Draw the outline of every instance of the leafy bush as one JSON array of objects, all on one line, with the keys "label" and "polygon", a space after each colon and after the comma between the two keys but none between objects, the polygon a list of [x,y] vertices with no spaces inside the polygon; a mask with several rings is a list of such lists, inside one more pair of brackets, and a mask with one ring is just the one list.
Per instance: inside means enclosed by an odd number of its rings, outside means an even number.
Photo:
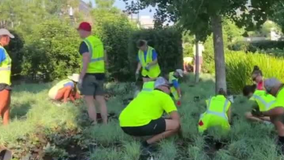
[{"label": "leafy bush", "polygon": [[122,15],[120,16],[116,15],[115,19],[107,19],[98,21],[97,24],[98,26],[96,32],[101,38],[104,43],[105,49],[107,53],[108,65],[107,72],[109,73],[109,77],[110,79],[114,79],[120,81],[125,81],[129,80],[129,75],[131,74],[129,68],[129,61],[127,57],[128,41],[132,32],[134,28],[127,18],[126,16]]},{"label": "leafy bush", "polygon": [[158,55],[158,61],[162,71],[162,74],[164,74],[174,70],[178,68],[182,68],[183,64],[182,40],[182,36],[181,32],[174,28],[168,28],[164,29],[155,29],[141,30],[134,32],[129,42],[129,59],[131,63],[130,66],[131,66],[130,70],[133,75],[134,75],[137,64],[137,56],[138,50],[136,46],[136,42],[140,39],[144,39],[147,40],[149,45],[153,47],[157,51]]},{"label": "leafy bush", "polygon": [[251,77],[251,73],[255,65],[258,65],[266,78],[275,77],[283,81],[284,81],[284,69],[283,65],[284,63],[284,59],[282,58],[276,58],[276,57],[263,54],[256,54],[250,53],[246,54],[242,52],[232,52],[226,54],[226,70],[228,87],[232,92],[239,93],[246,84],[248,84],[252,83]]},{"label": "leafy bush", "polygon": [[57,20],[46,21],[38,26],[37,30],[34,31],[33,37],[36,37],[32,40],[31,44],[27,44],[25,48],[23,71],[24,75],[32,76],[33,79],[39,75],[42,75],[43,80],[53,80],[56,78],[61,78],[65,76],[74,72],[78,72],[80,68],[81,61],[80,60],[80,56],[78,52],[78,47],[80,43],[79,38],[77,34],[75,29],[73,28],[67,23]]}]

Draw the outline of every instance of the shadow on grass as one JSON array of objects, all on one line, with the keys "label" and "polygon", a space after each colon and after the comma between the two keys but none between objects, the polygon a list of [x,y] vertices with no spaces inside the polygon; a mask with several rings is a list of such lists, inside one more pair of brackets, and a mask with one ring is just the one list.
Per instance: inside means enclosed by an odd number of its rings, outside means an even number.
[{"label": "shadow on grass", "polygon": [[41,83],[39,84],[35,83],[33,84],[27,84],[13,85],[13,92],[28,92],[36,94],[41,92],[45,90],[49,90],[52,86],[52,83]]},{"label": "shadow on grass", "polygon": [[11,107],[10,113],[12,114],[10,114],[12,119],[15,118],[22,118],[26,116],[26,115],[32,107],[31,104],[36,102],[32,101],[28,101],[30,102],[26,102],[20,105],[17,105],[12,108]]}]

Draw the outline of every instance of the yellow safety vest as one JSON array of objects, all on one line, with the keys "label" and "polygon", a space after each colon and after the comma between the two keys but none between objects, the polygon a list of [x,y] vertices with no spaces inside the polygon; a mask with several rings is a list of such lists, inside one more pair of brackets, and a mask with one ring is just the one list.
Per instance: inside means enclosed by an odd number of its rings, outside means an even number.
[{"label": "yellow safety vest", "polygon": [[0,63],[0,83],[5,83],[3,84],[11,85],[11,65],[12,61],[9,55],[5,49],[4,47],[0,46],[0,49],[4,49],[5,54],[6,58],[4,61]]},{"label": "yellow safety vest", "polygon": [[178,82],[178,79],[174,76],[174,72],[170,72],[169,75],[169,82],[171,85],[173,80],[177,80]]},{"label": "yellow safety vest", "polygon": [[276,102],[276,98],[273,96],[267,93],[265,92],[267,91],[260,90],[256,90],[253,95],[250,99],[251,100],[256,101],[257,105],[258,104],[260,111],[268,111],[272,105]]},{"label": "yellow safety vest", "polygon": [[159,65],[160,64],[155,64],[154,66],[150,67],[149,71],[148,71],[144,68],[148,65],[147,64],[152,62],[152,55],[154,48],[153,48],[149,46],[148,45],[147,57],[146,55],[146,59],[145,61],[144,55],[144,51],[139,50],[138,52],[138,56],[141,64],[143,68],[142,71],[142,76],[147,76],[151,78],[157,78],[161,72]]},{"label": "yellow safety vest", "polygon": [[222,95],[218,95],[216,96],[215,96],[206,101],[207,107],[207,109],[204,115],[208,114],[210,115],[214,115],[222,118],[226,120],[228,120],[228,117],[226,112],[229,107],[230,107],[231,103],[231,102]]},{"label": "yellow safety vest", "polygon": [[87,67],[87,72],[85,73],[105,73],[105,68],[104,51],[104,47],[102,42],[98,37],[94,36],[90,36],[85,39],[84,40],[84,41],[88,47],[89,51],[89,52],[91,55],[91,59]]},{"label": "yellow safety vest", "polygon": [[145,82],[143,85],[142,91],[150,92],[154,90],[155,81],[148,81],[150,82]]},{"label": "yellow safety vest", "polygon": [[178,79],[174,76],[174,72],[170,72],[169,75],[169,83],[171,84],[170,90],[172,94],[174,99],[177,100],[179,100],[180,97],[179,96],[177,90],[174,86],[171,86],[173,85],[172,82],[173,80],[177,80],[178,82]]}]

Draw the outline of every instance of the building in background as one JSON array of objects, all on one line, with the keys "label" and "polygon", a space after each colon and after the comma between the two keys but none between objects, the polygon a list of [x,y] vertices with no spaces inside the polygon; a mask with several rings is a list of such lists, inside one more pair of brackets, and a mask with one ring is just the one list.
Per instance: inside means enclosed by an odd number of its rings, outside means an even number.
[{"label": "building in background", "polygon": [[128,16],[130,20],[136,23],[137,23],[137,27],[145,29],[149,29],[154,28],[154,19],[150,16],[145,16],[133,15],[129,14]]}]

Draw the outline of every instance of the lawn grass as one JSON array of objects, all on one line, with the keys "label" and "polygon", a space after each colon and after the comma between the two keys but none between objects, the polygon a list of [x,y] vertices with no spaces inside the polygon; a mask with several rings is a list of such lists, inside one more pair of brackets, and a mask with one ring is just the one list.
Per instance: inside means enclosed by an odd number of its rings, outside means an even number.
[{"label": "lawn grass", "polygon": [[[25,144],[36,146],[43,143],[43,153],[49,153],[57,157],[65,157],[68,155],[61,146],[67,146],[74,141],[67,137],[73,137],[80,146],[84,146],[88,149],[84,153],[92,160],[138,160],[140,156],[140,141],[143,139],[130,137],[122,132],[116,119],[112,119],[107,126],[102,125],[92,126],[88,125],[86,111],[83,103],[78,106],[69,103],[61,106],[57,106],[48,100],[47,93],[52,84],[27,84],[14,87],[12,97],[11,114],[12,120],[9,126],[0,126],[0,145],[5,146],[12,149],[16,155],[14,160],[22,159],[26,155],[18,151],[25,150],[21,146]],[[214,95],[214,85],[213,77],[209,75],[202,75],[200,84],[194,86],[190,86],[188,81],[181,84],[183,93],[182,102],[182,106],[178,108],[181,118],[183,138],[181,139],[177,136],[164,140],[158,144],[159,148],[158,152],[154,154],[154,160],[203,160],[210,159],[203,150],[205,143],[204,138],[198,134],[197,125],[199,115],[205,111],[205,104],[204,100]],[[228,138],[229,142],[224,148],[216,152],[212,159],[219,160],[280,160],[281,156],[277,154],[275,140],[277,137],[273,127],[265,124],[249,123],[243,117],[244,112],[250,110],[247,100],[238,95],[232,107],[234,116],[232,130]],[[123,103],[123,99],[131,97],[133,85],[127,84],[108,84],[107,87],[114,95],[108,100],[108,110],[118,115],[124,107]],[[47,135],[47,142],[42,142],[38,135],[41,134]],[[68,131],[65,139],[59,136],[63,129]],[[49,143],[50,139],[57,141],[63,139],[60,145],[54,142]],[[200,96],[200,101],[194,101],[194,96]],[[76,129],[75,136],[69,133]],[[23,142],[18,139],[28,139]],[[95,144],[90,148],[91,142]],[[31,140],[32,143],[26,142]],[[17,146],[20,146],[16,151]],[[29,151],[23,152],[28,153]]]}]

